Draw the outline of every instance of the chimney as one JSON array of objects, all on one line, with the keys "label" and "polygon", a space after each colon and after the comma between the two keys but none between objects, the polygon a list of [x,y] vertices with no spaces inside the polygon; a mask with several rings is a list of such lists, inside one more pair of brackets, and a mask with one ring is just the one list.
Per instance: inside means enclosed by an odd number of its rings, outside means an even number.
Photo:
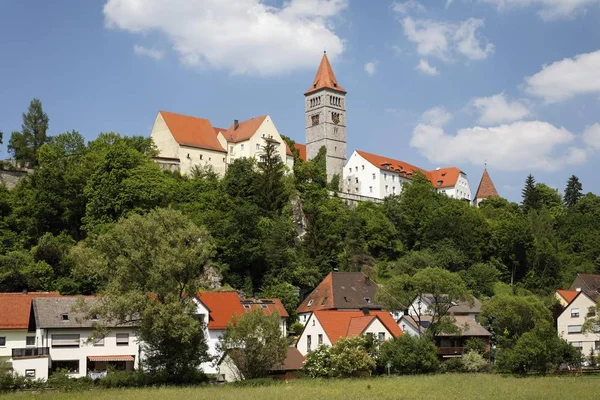
[{"label": "chimney", "polygon": [[237,130],[239,126],[239,121],[236,119],[234,119],[234,130]]},{"label": "chimney", "polygon": [[363,307],[361,311],[362,311],[363,315],[367,316],[370,315],[370,312],[368,308],[367,307]]}]

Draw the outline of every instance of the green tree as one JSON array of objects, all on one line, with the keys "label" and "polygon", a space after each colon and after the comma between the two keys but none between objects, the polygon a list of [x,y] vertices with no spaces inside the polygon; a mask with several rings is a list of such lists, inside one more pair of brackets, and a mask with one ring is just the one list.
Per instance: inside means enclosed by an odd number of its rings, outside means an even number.
[{"label": "green tree", "polygon": [[471,265],[468,269],[458,272],[466,284],[467,288],[477,297],[485,296],[490,297],[494,295],[494,290],[495,284],[499,281],[500,271],[491,263],[479,263]]},{"label": "green tree", "polygon": [[30,163],[37,166],[37,153],[40,147],[48,141],[47,133],[49,121],[47,114],[43,110],[41,101],[35,97],[30,103],[27,113],[23,113],[23,120],[21,132],[13,132],[9,141],[8,149],[13,155],[16,160],[23,163]]},{"label": "green tree", "polygon": [[288,282],[280,282],[271,284],[262,288],[260,295],[261,298],[277,298],[281,300],[284,307],[289,315],[289,323],[296,321],[297,317],[296,307],[297,308],[299,301],[299,296],[298,289]]},{"label": "green tree", "polygon": [[264,147],[263,145],[258,167],[261,172],[258,183],[259,204],[264,211],[266,215],[274,216],[280,214],[285,204],[289,202],[289,193],[284,180],[285,166],[278,153],[276,143],[272,140],[266,140]]},{"label": "green tree", "polygon": [[536,190],[539,200],[540,207],[544,207],[550,210],[562,208],[563,204],[562,198],[557,189],[552,188],[543,183],[536,183]]},{"label": "green tree", "polygon": [[221,354],[220,358],[227,355],[236,367],[240,379],[252,379],[264,377],[272,370],[280,365],[285,359],[287,352],[287,340],[282,335],[280,328],[280,317],[276,312],[267,317],[261,309],[255,309],[234,318],[228,325],[218,345],[218,350]]},{"label": "green tree", "polygon": [[377,362],[379,371],[387,372],[388,363],[390,366],[390,372],[396,374],[419,374],[435,372],[439,365],[437,348],[431,338],[414,336],[408,334],[404,334],[395,339],[386,342],[382,344]]},{"label": "green tree", "polygon": [[[207,347],[203,334],[204,330],[195,314],[196,307],[189,294],[197,293],[202,282],[205,269],[213,264],[214,248],[212,239],[205,229],[196,226],[178,211],[162,209],[149,212],[146,216],[135,215],[122,219],[108,231],[97,238],[89,250],[80,249],[77,254],[82,257],[76,260],[79,273],[94,276],[103,283],[102,300],[99,306],[89,312],[119,323],[139,322],[139,336],[144,345],[144,352],[147,356],[147,368],[152,371],[163,372],[182,379],[191,375],[202,362],[207,361]],[[100,335],[104,327],[99,327]]]},{"label": "green tree", "polygon": [[308,353],[303,369],[306,374],[311,377],[321,377],[325,378],[332,377],[341,378],[352,377],[356,377],[371,373],[376,368],[376,362],[370,353],[371,344],[367,338],[363,336],[357,336],[350,338],[340,338],[333,347],[325,346],[320,346],[314,351]]},{"label": "green tree", "polygon": [[564,192],[564,202],[566,207],[570,209],[576,205],[583,196],[582,191],[582,185],[580,182],[578,176],[572,175],[568,180]]},{"label": "green tree", "polygon": [[525,186],[522,191],[522,207],[525,213],[529,212],[530,210],[534,210],[540,208],[540,201],[539,194],[536,187],[535,178],[530,173],[526,179]]}]

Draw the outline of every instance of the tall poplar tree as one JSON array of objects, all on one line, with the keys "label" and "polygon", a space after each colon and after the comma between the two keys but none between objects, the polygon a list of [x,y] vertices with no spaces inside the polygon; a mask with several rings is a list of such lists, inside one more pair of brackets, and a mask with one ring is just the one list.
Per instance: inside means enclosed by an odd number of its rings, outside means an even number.
[{"label": "tall poplar tree", "polygon": [[571,208],[577,204],[583,195],[582,192],[582,185],[580,182],[578,176],[573,175],[568,179],[564,194],[564,202],[567,207]]},{"label": "tall poplar tree", "polygon": [[21,132],[16,131],[12,133],[9,141],[8,148],[9,152],[12,153],[15,159],[23,164],[29,163],[34,165],[38,165],[37,154],[40,147],[48,141],[47,132],[49,123],[49,119],[47,115],[43,110],[41,101],[35,97],[29,105],[28,112],[23,114],[23,120]]}]

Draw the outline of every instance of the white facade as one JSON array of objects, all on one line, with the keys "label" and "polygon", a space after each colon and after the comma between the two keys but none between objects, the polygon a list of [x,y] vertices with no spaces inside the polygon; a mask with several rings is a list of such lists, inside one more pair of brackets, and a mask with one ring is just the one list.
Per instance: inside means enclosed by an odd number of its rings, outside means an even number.
[{"label": "white facade", "polygon": [[44,381],[48,379],[50,367],[50,360],[49,356],[39,356],[41,357],[16,358],[12,363],[13,371],[30,379]]},{"label": "white facade", "polygon": [[[35,333],[26,331],[28,329],[17,329],[11,330],[0,330],[0,361],[5,361],[9,362],[12,361],[12,349],[25,348],[36,347],[35,338]],[[30,337],[30,345],[27,345],[27,337]]]},{"label": "white facade", "polygon": [[410,323],[406,321],[407,318],[411,318],[404,315],[402,315],[397,321],[398,325],[402,330],[403,332],[412,336],[420,336],[420,334],[419,330],[415,327],[413,323]]},{"label": "white facade", "polygon": [[589,356],[592,350],[597,356],[600,351],[600,333],[588,332],[583,333],[582,329],[587,317],[592,317],[596,315],[590,308],[594,307],[595,303],[586,294],[582,292],[570,303],[560,315],[557,320],[557,325],[558,335],[573,346],[579,348],[584,356]]},{"label": "white facade", "polygon": [[331,346],[332,344],[323,327],[314,313],[311,312],[304,329],[297,343],[296,347],[301,354],[305,356],[311,351],[313,351],[321,345]]},{"label": "white facade", "polygon": [[458,178],[457,182],[455,186],[441,188],[437,190],[447,195],[452,198],[471,201],[472,197],[471,196],[471,190],[467,178],[465,174],[461,172]]}]

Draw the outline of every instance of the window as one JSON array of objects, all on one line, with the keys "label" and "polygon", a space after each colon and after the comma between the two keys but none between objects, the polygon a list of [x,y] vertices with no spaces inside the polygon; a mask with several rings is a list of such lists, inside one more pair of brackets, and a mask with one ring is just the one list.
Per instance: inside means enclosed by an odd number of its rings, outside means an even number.
[{"label": "window", "polygon": [[356,172],[358,172],[358,166],[356,166],[355,169]]},{"label": "window", "polygon": [[357,183],[359,183],[359,180],[357,176],[355,179],[356,184]]},{"label": "window", "polygon": [[267,309],[269,307],[265,304],[261,304],[261,308]]},{"label": "window", "polygon": [[582,326],[580,325],[568,325],[568,330],[567,328],[568,334],[572,334],[581,333],[582,329]]},{"label": "window", "polygon": [[316,323],[314,317],[312,320],[312,326],[315,326]]},{"label": "window", "polygon": [[241,144],[240,146],[240,150],[243,151],[244,149],[244,144]]},{"label": "window", "polygon": [[578,350],[582,350],[582,342],[580,341],[576,342],[570,342],[570,344],[574,347],[580,349]]},{"label": "window", "polygon": [[6,337],[0,337],[0,347],[5,347],[6,345]]},{"label": "window", "polygon": [[246,309],[250,309],[250,305],[249,304],[245,304],[242,306]]},{"label": "window", "polygon": [[596,311],[595,307],[589,307],[588,310],[587,317],[595,317],[596,315]]},{"label": "window", "polygon": [[388,193],[389,191],[389,189],[388,185],[385,185],[385,192]]},{"label": "window", "polygon": [[233,154],[234,152],[234,146],[230,146],[230,153]]},{"label": "window", "polygon": [[600,350],[600,341],[595,341],[594,344],[594,348],[596,351]]},{"label": "window", "polygon": [[124,346],[129,345],[129,334],[127,333],[117,333],[116,336],[116,342],[117,346]]},{"label": "window", "polygon": [[309,301],[307,305],[309,308],[313,303],[313,299],[309,300]]},{"label": "window", "polygon": [[325,296],[322,301],[321,305],[325,305],[328,299],[328,298],[329,297]]},{"label": "window", "polygon": [[361,167],[361,170],[364,170],[365,168],[365,167],[363,164]]},{"label": "window", "polygon": [[387,174],[384,173],[384,180],[387,180]]},{"label": "window", "polygon": [[371,299],[369,297],[365,297],[364,299],[367,304],[370,304],[371,303]]},{"label": "window", "polygon": [[372,193],[373,191],[373,187],[371,186],[369,186],[369,192]]},{"label": "window", "polygon": [[203,156],[204,155],[200,154],[199,159],[202,160],[203,160]]},{"label": "window", "polygon": [[58,361],[52,361],[52,370],[54,371],[63,369],[67,371],[68,373],[75,374],[79,373],[79,360],[62,360]]},{"label": "window", "polygon": [[256,145],[256,149],[257,151],[260,150],[260,145],[258,142]]},{"label": "window", "polygon": [[571,318],[579,318],[580,315],[579,308],[572,308],[571,311]]},{"label": "window", "polygon": [[80,347],[80,334],[55,334],[51,336],[52,340],[52,347]]},{"label": "window", "polygon": [[385,341],[385,332],[379,332],[378,335],[378,340],[381,342]]},{"label": "window", "polygon": [[28,378],[35,379],[36,375],[36,373],[35,369],[26,369],[25,372],[25,377]]},{"label": "window", "polygon": [[68,321],[69,319],[69,317],[67,313],[62,313],[60,316],[61,320],[64,321]]},{"label": "window", "polygon": [[311,349],[312,340],[311,335],[307,335],[307,350],[310,351]]},{"label": "window", "polygon": [[395,175],[392,175],[392,182],[396,181],[395,180]]},{"label": "window", "polygon": [[394,193],[396,193],[396,188],[394,185],[392,188],[392,193],[396,194]]},{"label": "window", "polygon": [[322,345],[323,343],[323,336],[322,334],[318,334],[318,345]]},{"label": "window", "polygon": [[372,179],[376,179],[376,175],[374,172],[372,175]]},{"label": "window", "polygon": [[104,342],[105,338],[103,337],[98,337],[100,338],[96,338],[93,343],[93,346],[97,347],[101,347],[104,346]]},{"label": "window", "polygon": [[350,166],[349,170],[350,174],[352,172],[352,168]]},{"label": "window", "polygon": [[27,336],[26,339],[26,346],[35,346],[35,337],[33,336]]}]

